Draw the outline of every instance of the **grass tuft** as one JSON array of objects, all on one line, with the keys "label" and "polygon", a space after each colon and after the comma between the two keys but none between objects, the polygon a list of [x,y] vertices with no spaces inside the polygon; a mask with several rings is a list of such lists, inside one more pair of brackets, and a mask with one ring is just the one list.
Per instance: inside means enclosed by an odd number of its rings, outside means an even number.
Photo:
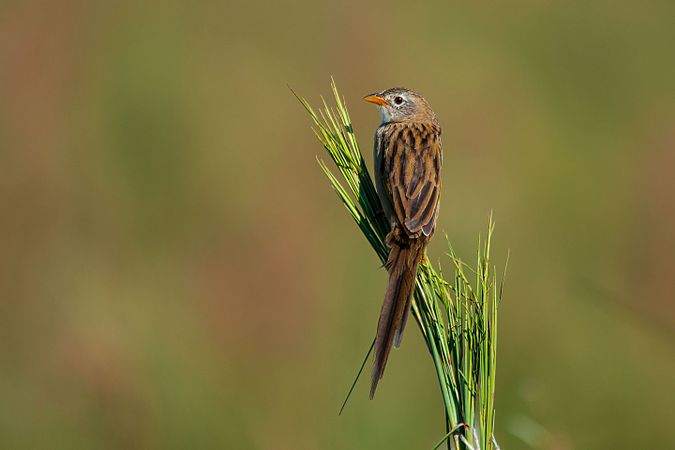
[{"label": "grass tuft", "polygon": [[[433,450],[446,444],[448,449],[466,449],[481,450],[500,449],[494,437],[497,333],[498,309],[503,293],[503,282],[498,284],[495,268],[490,265],[490,248],[495,224],[490,214],[486,237],[479,240],[476,266],[472,268],[461,261],[448,241],[448,255],[454,269],[454,276],[448,280],[425,259],[418,269],[412,312],[433,360],[445,411],[446,433]],[[330,105],[322,98],[322,107],[316,112],[306,100],[296,95],[314,123],[314,133],[336,166],[340,177],[319,157],[318,162],[341,201],[383,264],[386,260],[388,252],[385,239],[390,227],[382,211],[379,199],[359,147],[345,103],[332,79],[331,83],[334,105]]]}]

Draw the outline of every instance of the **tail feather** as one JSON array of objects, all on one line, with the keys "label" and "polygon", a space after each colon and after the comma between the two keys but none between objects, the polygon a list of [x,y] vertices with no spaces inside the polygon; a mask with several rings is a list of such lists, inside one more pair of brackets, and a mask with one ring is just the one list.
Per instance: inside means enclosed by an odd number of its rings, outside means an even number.
[{"label": "tail feather", "polygon": [[411,302],[418,266],[424,252],[425,242],[421,239],[406,239],[402,242],[391,238],[389,243],[391,247],[387,264],[389,275],[389,280],[378,323],[375,345],[374,362],[371,381],[370,399],[374,397],[378,382],[382,378],[392,345],[399,346],[411,306]]},{"label": "tail feather", "polygon": [[[414,288],[415,279],[413,279],[413,286],[411,289],[411,294],[408,298],[407,302],[404,308],[405,313],[404,314],[400,326],[396,330],[394,337],[393,345],[397,348],[400,347],[402,341],[403,333],[405,329],[409,315],[411,307],[412,297],[412,291]],[[416,275],[417,270],[415,270]]]}]

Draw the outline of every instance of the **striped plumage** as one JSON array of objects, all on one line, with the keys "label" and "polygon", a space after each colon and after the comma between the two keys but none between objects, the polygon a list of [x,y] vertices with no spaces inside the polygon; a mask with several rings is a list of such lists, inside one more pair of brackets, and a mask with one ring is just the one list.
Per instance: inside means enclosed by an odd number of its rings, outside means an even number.
[{"label": "striped plumage", "polygon": [[418,266],[423,257],[426,246],[434,232],[440,198],[442,157],[441,148],[441,128],[427,101],[410,89],[394,88],[366,97],[366,100],[379,105],[383,120],[375,134],[375,168],[376,186],[384,211],[392,226],[386,240],[390,250],[386,266],[389,273],[389,280],[377,327],[370,397],[373,398],[378,382],[382,377],[392,345],[399,347],[410,309],[412,295]]}]

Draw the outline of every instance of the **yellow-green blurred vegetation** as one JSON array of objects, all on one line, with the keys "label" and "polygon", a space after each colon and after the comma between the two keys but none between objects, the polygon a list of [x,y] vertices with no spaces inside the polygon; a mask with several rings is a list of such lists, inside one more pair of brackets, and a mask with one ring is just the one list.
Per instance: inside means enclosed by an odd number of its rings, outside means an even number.
[{"label": "yellow-green blurred vegetation", "polygon": [[6,1],[0,4],[0,449],[429,449],[443,434],[442,406],[432,365],[415,326],[409,326],[402,348],[393,353],[375,402],[367,401],[367,383],[360,384],[342,417],[336,413],[374,332],[387,276],[333,193],[314,159],[320,152],[303,110],[287,89],[287,83],[309,100],[328,94],[332,74],[346,98],[362,147],[366,153],[379,117],[362,95],[396,85],[414,88],[428,98],[444,125],[444,188],[438,234],[429,250],[430,258],[448,263],[442,231],[446,232],[459,254],[471,261],[491,208],[497,223],[493,251],[499,265],[512,250],[505,298],[500,310],[496,432],[502,449],[668,449],[675,441],[675,174],[675,5],[672,1],[324,2],[186,2]]}]

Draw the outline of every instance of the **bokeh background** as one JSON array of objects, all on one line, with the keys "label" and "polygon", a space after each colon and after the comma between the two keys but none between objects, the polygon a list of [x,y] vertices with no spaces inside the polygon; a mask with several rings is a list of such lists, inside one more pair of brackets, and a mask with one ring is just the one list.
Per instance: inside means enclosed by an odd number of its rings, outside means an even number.
[{"label": "bokeh background", "polygon": [[675,4],[671,1],[347,2],[9,1],[0,4],[0,443],[2,449],[429,449],[443,435],[443,417],[433,369],[414,324],[392,358],[375,402],[367,401],[367,382],[360,383],[343,417],[336,413],[373,335],[385,283],[385,273],[330,189],[314,159],[320,152],[307,118],[286,84],[317,105],[333,75],[347,100],[361,144],[368,154],[378,114],[360,98],[371,91],[399,85],[415,88],[428,98],[444,125],[444,194],[437,237],[430,247],[430,258],[444,261],[444,230],[460,254],[471,260],[491,209],[496,219],[495,263],[502,265],[510,248],[510,269],[501,310],[497,404],[497,436],[503,449],[602,449],[669,448],[675,441],[675,174]]}]

